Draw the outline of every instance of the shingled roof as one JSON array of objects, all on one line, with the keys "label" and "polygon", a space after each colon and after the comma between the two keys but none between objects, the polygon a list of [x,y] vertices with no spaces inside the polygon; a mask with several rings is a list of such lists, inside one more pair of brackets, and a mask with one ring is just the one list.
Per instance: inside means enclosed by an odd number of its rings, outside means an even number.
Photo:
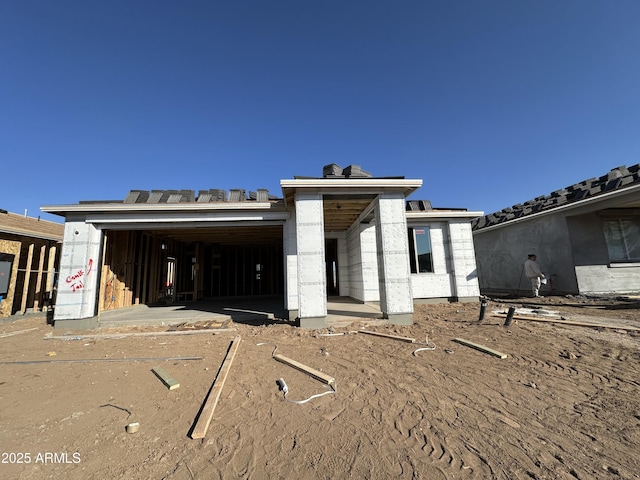
[{"label": "shingled roof", "polygon": [[48,240],[61,241],[63,237],[64,229],[64,225],[57,223],[40,219],[12,213],[4,210],[0,210],[0,234],[6,234],[44,239]]},{"label": "shingled roof", "polygon": [[473,220],[472,225],[473,231],[504,223],[533,214],[551,210],[568,204],[582,202],[605,193],[623,189],[640,183],[640,163],[629,167],[623,166],[612,169],[609,173],[598,178],[592,178],[553,192],[548,195],[540,196],[525,202]]},{"label": "shingled roof", "polygon": [[238,202],[250,201],[261,202],[277,202],[283,200],[278,197],[269,194],[268,189],[258,189],[256,192],[250,191],[248,197],[244,189],[230,189],[228,194],[226,190],[216,189],[211,189],[207,190],[199,190],[197,196],[194,190],[131,190],[123,201],[119,200],[85,201],[80,201],[79,204],[92,204],[113,203],[136,204],[161,204],[184,203]]}]

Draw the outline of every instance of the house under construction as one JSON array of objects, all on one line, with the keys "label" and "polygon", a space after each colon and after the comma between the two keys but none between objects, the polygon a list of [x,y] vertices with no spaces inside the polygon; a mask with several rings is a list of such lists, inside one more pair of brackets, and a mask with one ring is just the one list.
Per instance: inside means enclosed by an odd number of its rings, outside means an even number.
[{"label": "house under construction", "polygon": [[247,193],[243,190],[193,190],[132,191],[121,201],[83,201],[78,204],[43,206],[41,210],[66,217],[54,322],[57,328],[91,328],[99,325],[100,312],[129,306],[169,301],[194,302],[219,298],[267,296],[281,298],[290,320],[297,320],[302,328],[323,328],[326,324],[328,296],[347,296],[359,302],[378,302],[383,315],[392,324],[412,324],[414,301],[476,301],[479,293],[470,220],[482,214],[461,209],[434,209],[428,201],[407,201],[407,197],[422,186],[422,180],[399,177],[377,178],[353,164],[345,168],[332,164],[324,167],[322,178],[297,177],[280,181],[282,197],[271,196],[266,189]]}]

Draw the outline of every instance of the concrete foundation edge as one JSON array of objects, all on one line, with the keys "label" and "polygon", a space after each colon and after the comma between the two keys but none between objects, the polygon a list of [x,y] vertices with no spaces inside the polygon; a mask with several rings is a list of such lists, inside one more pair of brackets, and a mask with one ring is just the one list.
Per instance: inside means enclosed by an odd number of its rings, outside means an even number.
[{"label": "concrete foundation edge", "polygon": [[54,320],[54,329],[59,330],[59,329],[74,330],[84,330],[98,328],[99,324],[97,315],[93,317],[81,319],[76,319]]},{"label": "concrete foundation edge", "polygon": [[300,328],[311,329],[319,329],[327,327],[327,323],[326,316],[319,317],[299,318],[299,324]]},{"label": "concrete foundation edge", "polygon": [[413,313],[405,313],[403,314],[384,314],[384,318],[388,320],[389,324],[396,325],[413,325]]}]

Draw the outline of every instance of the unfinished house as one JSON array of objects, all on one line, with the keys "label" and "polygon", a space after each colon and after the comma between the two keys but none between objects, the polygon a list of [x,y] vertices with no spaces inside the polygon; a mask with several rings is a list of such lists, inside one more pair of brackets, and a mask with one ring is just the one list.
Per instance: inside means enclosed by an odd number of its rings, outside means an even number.
[{"label": "unfinished house", "polygon": [[378,305],[385,319],[394,324],[412,324],[414,301],[477,301],[479,294],[470,221],[482,213],[456,209],[436,209],[426,201],[407,201],[407,197],[422,185],[422,181],[403,177],[375,178],[354,164],[345,168],[332,164],[324,167],[322,177],[281,180],[282,198],[273,196],[265,189],[247,193],[243,190],[202,190],[132,191],[121,201],[90,201],[72,205],[42,207],[43,211],[66,217],[61,264],[61,278],[54,318],[56,327],[87,328],[99,325],[101,312],[143,303],[170,302],[194,302],[235,297],[270,297],[280,299],[290,320],[297,320],[302,328],[326,327],[327,299],[335,295]]},{"label": "unfinished house", "polygon": [[64,228],[62,224],[16,214],[0,209],[0,318],[18,314],[40,312],[47,309],[54,300],[57,267],[59,258],[59,248],[62,241]]},{"label": "unfinished house", "polygon": [[598,178],[591,178],[552,193],[477,219],[473,221],[473,233],[482,294],[530,294],[530,285],[523,273],[523,264],[529,253],[535,254],[550,283],[541,289],[541,293],[578,294],[610,294],[640,292],[640,164],[629,167],[621,166]]}]

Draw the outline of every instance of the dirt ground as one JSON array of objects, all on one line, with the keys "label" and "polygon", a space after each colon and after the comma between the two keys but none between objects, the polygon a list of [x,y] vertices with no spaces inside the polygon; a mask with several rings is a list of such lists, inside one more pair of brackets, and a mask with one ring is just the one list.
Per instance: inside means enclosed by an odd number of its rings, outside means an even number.
[{"label": "dirt ground", "polygon": [[[21,318],[0,327],[0,479],[348,479],[640,479],[640,332],[630,329],[585,327],[517,319],[524,311],[528,317],[541,309],[551,318],[640,327],[640,303],[632,299],[600,299],[576,297],[548,297],[532,302],[526,299],[489,300],[484,320],[479,322],[480,304],[416,305],[415,324],[408,327],[367,325],[366,320],[343,328],[315,331],[301,330],[285,323],[262,325],[232,324],[233,331],[190,335],[134,336],[88,338],[71,335],[68,340],[46,339],[47,334],[59,336],[42,317]],[[204,440],[193,440],[188,435],[235,336],[242,338]],[[335,391],[299,405],[286,400],[301,400],[330,390],[321,381],[271,358],[277,346],[277,352],[335,378]],[[181,384],[171,391],[150,370],[160,366]],[[503,359],[453,341],[458,337],[506,354]],[[508,327],[492,312],[505,311],[511,306],[518,307],[515,322]],[[351,332],[361,329],[417,339],[415,343]],[[285,400],[275,381],[284,378],[289,390]],[[120,329],[119,333],[160,331],[148,327]],[[126,433],[126,424],[140,422],[138,433]],[[160,360],[169,357],[203,357],[199,360]],[[427,339],[432,350],[417,351]],[[81,335],[113,333],[98,329]]]}]

